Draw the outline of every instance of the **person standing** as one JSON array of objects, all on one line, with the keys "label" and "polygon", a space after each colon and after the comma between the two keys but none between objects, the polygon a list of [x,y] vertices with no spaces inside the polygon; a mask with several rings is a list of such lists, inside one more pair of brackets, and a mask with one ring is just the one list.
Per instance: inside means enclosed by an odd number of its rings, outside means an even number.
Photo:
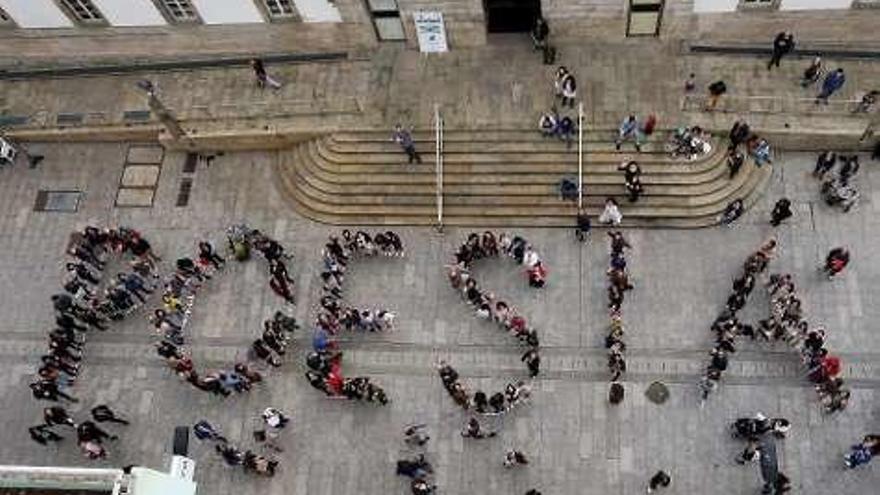
[{"label": "person standing", "polygon": [[648,483],[647,493],[651,493],[655,490],[661,487],[668,487],[671,482],[671,478],[669,474],[662,470],[660,470],[652,476]]},{"label": "person standing", "polygon": [[574,75],[570,72],[566,72],[563,76],[561,82],[561,105],[564,107],[567,103],[570,108],[574,108],[574,102],[575,104],[577,85]]},{"label": "person standing", "polygon": [[740,118],[739,120],[735,121],[729,133],[730,144],[728,149],[735,150],[739,147],[739,145],[746,141],[750,134],[751,130],[747,122]]},{"label": "person standing", "polygon": [[823,82],[821,91],[817,96],[814,103],[819,105],[820,101],[827,105],[829,97],[842,88],[846,80],[843,68],[837,68],[836,70],[827,74]]},{"label": "person standing", "polygon": [[691,94],[695,91],[696,87],[696,78],[695,73],[690,73],[684,84],[684,93],[687,95]]},{"label": "person standing", "polygon": [[550,32],[549,26],[541,16],[538,16],[535,21],[535,25],[532,30],[531,35],[535,51],[536,50],[542,50],[546,49]]},{"label": "person standing", "polygon": [[420,154],[416,151],[413,138],[412,139],[411,130],[404,129],[401,124],[397,124],[394,129],[392,140],[399,144],[408,157],[408,164],[412,164],[414,161],[420,164],[422,161]]},{"label": "person standing", "polygon": [[256,80],[257,84],[261,89],[268,85],[276,90],[281,88],[281,83],[269,76],[265,69],[264,64],[261,59],[255,58],[251,60],[251,64]]},{"label": "person standing", "polygon": [[766,68],[770,71],[774,63],[777,68],[780,66],[780,62],[783,56],[793,51],[795,45],[793,33],[779,32],[773,42],[773,54]]},{"label": "person standing", "polygon": [[539,374],[540,368],[540,357],[537,350],[533,348],[524,353],[521,358],[521,361],[525,362],[529,370],[530,377],[535,378]]},{"label": "person standing", "polygon": [[771,225],[775,227],[779,225],[784,220],[792,216],[791,203],[789,199],[783,197],[777,201],[771,213]]},{"label": "person standing", "polygon": [[819,179],[823,179],[825,174],[832,170],[835,165],[837,160],[837,156],[835,152],[828,150],[820,154],[817,159],[816,165],[813,172],[813,176]]},{"label": "person standing", "polygon": [[722,80],[718,80],[708,86],[708,91],[709,95],[705,111],[714,111],[720,99],[727,91],[726,83]]}]

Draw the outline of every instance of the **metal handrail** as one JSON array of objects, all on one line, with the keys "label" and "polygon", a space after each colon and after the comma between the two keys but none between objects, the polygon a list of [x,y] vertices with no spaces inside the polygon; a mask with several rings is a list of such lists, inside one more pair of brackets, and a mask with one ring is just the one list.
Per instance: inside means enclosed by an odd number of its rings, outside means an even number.
[{"label": "metal handrail", "polygon": [[580,102],[578,110],[578,209],[580,215],[580,211],[583,207],[583,125],[584,115],[583,102]]},{"label": "metal handrail", "polygon": [[435,160],[436,192],[437,222],[436,229],[441,232],[443,228],[443,135],[443,121],[440,113],[439,104],[435,103],[434,114],[435,138]]}]

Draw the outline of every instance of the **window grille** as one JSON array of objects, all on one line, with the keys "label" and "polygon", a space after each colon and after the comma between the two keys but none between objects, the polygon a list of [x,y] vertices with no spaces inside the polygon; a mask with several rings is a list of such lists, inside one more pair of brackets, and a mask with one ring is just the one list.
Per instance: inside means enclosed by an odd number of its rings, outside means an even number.
[{"label": "window grille", "polygon": [[192,22],[198,20],[196,12],[192,6],[190,0],[162,0],[162,6],[174,22]]},{"label": "window grille", "polygon": [[271,18],[283,18],[295,16],[295,12],[291,0],[263,0],[266,10]]},{"label": "window grille", "polygon": [[67,9],[73,14],[78,21],[87,22],[104,21],[103,15],[100,12],[94,5],[91,0],[62,0],[62,2]]}]

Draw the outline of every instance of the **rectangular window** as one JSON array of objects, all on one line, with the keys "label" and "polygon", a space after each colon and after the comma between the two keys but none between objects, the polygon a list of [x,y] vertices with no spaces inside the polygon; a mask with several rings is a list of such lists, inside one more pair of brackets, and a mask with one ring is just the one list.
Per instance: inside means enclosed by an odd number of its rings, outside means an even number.
[{"label": "rectangular window", "polygon": [[292,0],[262,0],[265,6],[267,12],[271,18],[286,18],[294,16],[295,12],[292,4]]},{"label": "rectangular window", "polygon": [[185,22],[194,22],[198,20],[196,13],[189,0],[162,0],[161,2],[164,9],[170,18],[176,23]]},{"label": "rectangular window", "polygon": [[367,2],[376,32],[379,40],[388,41],[401,41],[405,40],[405,34],[401,19],[398,5],[396,0],[368,0]]},{"label": "rectangular window", "polygon": [[63,5],[73,14],[77,21],[84,22],[103,22],[104,18],[100,12],[90,0],[62,0]]}]

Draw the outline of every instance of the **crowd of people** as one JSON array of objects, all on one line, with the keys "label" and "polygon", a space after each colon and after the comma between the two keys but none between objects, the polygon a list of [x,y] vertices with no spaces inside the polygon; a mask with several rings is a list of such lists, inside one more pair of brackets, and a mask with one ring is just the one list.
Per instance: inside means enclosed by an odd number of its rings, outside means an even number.
[{"label": "crowd of people", "polygon": [[405,445],[416,450],[416,453],[396,462],[396,475],[410,478],[410,488],[413,495],[429,495],[436,492],[437,487],[433,480],[434,472],[432,465],[426,458],[426,446],[430,438],[426,432],[426,424],[413,424],[405,427],[403,431]]},{"label": "crowd of people", "polygon": [[[791,424],[786,418],[769,418],[760,412],[751,417],[737,418],[730,426],[732,437],[746,442],[745,447],[735,459],[737,463],[743,465],[758,462],[765,453],[765,446],[778,439],[784,439],[791,428]],[[768,464],[773,468],[762,472],[765,476],[765,483],[762,493],[777,495],[790,491],[792,487],[791,479],[781,471],[773,454],[769,454],[773,458],[768,460]],[[775,452],[775,447],[770,446]]]},{"label": "crowd of people", "polygon": [[[504,414],[527,402],[531,396],[531,387],[523,381],[513,382],[507,384],[504,390],[489,395],[478,389],[472,394],[468,388],[459,380],[459,373],[445,361],[440,361],[437,366],[438,373],[445,389],[456,404],[460,406],[464,411],[472,411],[477,414],[484,415],[499,415]],[[464,435],[476,438],[483,438],[477,435],[477,431],[472,431],[473,434]],[[469,428],[479,428],[478,421],[474,427],[469,424]]]},{"label": "crowd of people", "polygon": [[[161,299],[162,305],[153,310],[149,317],[157,335],[156,352],[178,377],[200,390],[224,397],[251,390],[253,385],[263,381],[263,374],[248,360],[240,360],[227,369],[199,371],[186,344],[185,331],[190,321],[196,297],[206,282],[225,268],[227,260],[217,252],[211,241],[203,240],[198,243],[195,259],[187,257],[178,258],[175,262],[175,270],[165,278]],[[234,225],[227,230],[228,247],[235,259],[242,262],[249,259],[251,248],[260,251],[269,263],[270,285],[277,294],[274,284],[279,276],[284,278],[284,284],[289,284],[286,266],[283,260],[289,258],[280,244],[257,230],[241,225]],[[292,333],[298,326],[295,319],[277,310],[273,317],[264,322],[262,333],[251,345],[249,352],[254,361],[263,361],[274,367],[280,366]]]},{"label": "crowd of people", "polygon": [[850,392],[844,385],[844,381],[841,375],[842,365],[839,357],[831,355],[825,346],[826,332],[822,326],[817,325],[811,328],[804,316],[802,301],[798,296],[793,278],[790,274],[772,274],[765,285],[770,296],[770,317],[760,321],[758,326],[760,334],[769,340],[785,342],[800,353],[802,361],[807,369],[807,375],[814,385],[827,414],[844,410],[848,404]]},{"label": "crowd of people", "polygon": [[605,339],[605,346],[608,351],[608,360],[607,364],[611,377],[612,387],[611,398],[614,403],[620,402],[623,398],[623,387],[617,382],[626,370],[626,363],[624,355],[626,348],[624,340],[624,327],[622,315],[622,305],[625,293],[635,288],[629,279],[624,251],[632,248],[620,231],[609,231],[610,243],[610,260],[607,272],[608,284],[607,292],[609,301],[608,305],[610,320],[609,331]]},{"label": "crowd of people", "polygon": [[728,165],[731,178],[736,175],[744,160],[743,156],[739,149],[741,145],[744,145],[746,151],[752,158],[756,166],[759,167],[766,163],[772,163],[772,150],[768,141],[754,132],[745,120],[739,118],[732,126],[728,134],[730,142],[728,148]]},{"label": "crowd of people", "polygon": [[107,422],[124,425],[128,425],[129,421],[119,416],[105,404],[98,404],[90,410],[91,419],[79,422],[63,407],[59,405],[50,406],[43,409],[43,423],[29,428],[29,435],[36,442],[44,446],[52,442],[59,442],[65,438],[57,432],[54,428],[65,426],[71,428],[76,435],[78,445],[84,456],[90,459],[101,459],[107,457],[107,451],[104,444],[105,440],[115,440],[119,437],[109,434],[95,424]]},{"label": "crowd of people", "polygon": [[535,288],[542,288],[546,285],[547,270],[542,260],[532,245],[523,237],[504,233],[496,234],[490,231],[469,234],[466,241],[456,250],[454,262],[446,266],[448,279],[453,289],[460,291],[464,301],[473,307],[477,316],[481,319],[493,322],[519,340],[527,349],[520,359],[528,366],[530,377],[536,377],[540,371],[539,340],[538,333],[516,309],[490,292],[482,290],[471,272],[472,263],[481,259],[505,255],[524,266],[529,286]]},{"label": "crowd of people", "polygon": [[[91,330],[106,331],[111,320],[120,320],[142,305],[155,287],[157,257],[146,239],[137,231],[126,227],[103,229],[91,225],[71,234],[66,250],[69,259],[65,264],[66,275],[62,284],[64,291],[51,296],[55,319],[55,325],[48,335],[48,350],[42,356],[36,379],[29,386],[34,397],[41,400],[79,402],[69,391],[76,381],[85,352],[86,335]],[[101,442],[109,437],[90,421],[77,425],[61,406],[53,406],[44,410],[44,423],[28,428],[31,438],[42,445],[63,439],[52,427],[64,424],[77,428],[78,443],[84,455],[93,459],[107,456]],[[129,269],[120,272],[108,281],[104,281],[105,273],[110,271],[110,255],[129,256]],[[92,409],[96,421],[114,417],[108,406],[102,405]]]},{"label": "crowd of people", "polygon": [[[860,167],[858,155],[838,155],[832,151],[825,151],[819,155],[812,175],[821,181],[820,191],[822,199],[830,206],[838,206],[846,213],[857,203],[860,196],[859,191],[852,182],[852,178],[856,175]],[[840,166],[836,167],[837,161],[841,162]]]},{"label": "crowd of people", "polygon": [[[243,449],[228,440],[219,430],[206,420],[201,420],[194,424],[193,429],[194,435],[200,440],[212,443],[215,451],[228,466],[236,467],[241,466],[244,472],[269,477],[275,476],[280,461],[274,453],[279,453],[285,451],[278,443],[281,432],[291,420],[285,413],[274,407],[268,407],[260,413],[261,427],[252,432],[253,441],[259,445],[251,448]],[[259,454],[260,448],[264,452]]]},{"label": "crowd of people", "polygon": [[366,377],[345,378],[342,373],[341,364],[343,354],[335,337],[341,330],[365,332],[393,331],[395,313],[387,309],[365,309],[354,306],[344,300],[343,284],[349,263],[357,258],[375,257],[380,255],[398,257],[406,256],[404,246],[399,236],[392,231],[378,232],[372,235],[364,231],[343,230],[341,236],[331,235],[322,252],[323,265],[320,277],[322,285],[322,295],[313,333],[312,350],[306,357],[307,371],[305,375],[310,384],[328,396],[377,403],[385,406],[390,400],[383,389]]},{"label": "crowd of people", "polygon": [[759,278],[767,269],[769,263],[774,257],[777,244],[775,238],[771,238],[746,259],[740,276],[733,281],[731,293],[728,298],[724,307],[711,326],[711,330],[715,333],[715,345],[710,353],[710,362],[704,374],[699,383],[702,401],[706,400],[711,392],[715,389],[728,365],[728,355],[736,352],[735,341],[736,337],[741,335],[755,337],[755,330],[753,326],[741,323],[737,317],[737,312],[744,307]]},{"label": "crowd of people", "polygon": [[711,133],[699,126],[695,125],[693,126],[685,126],[675,129],[670,135],[667,145],[667,150],[673,158],[684,158],[691,161],[712,152],[711,137]]}]

